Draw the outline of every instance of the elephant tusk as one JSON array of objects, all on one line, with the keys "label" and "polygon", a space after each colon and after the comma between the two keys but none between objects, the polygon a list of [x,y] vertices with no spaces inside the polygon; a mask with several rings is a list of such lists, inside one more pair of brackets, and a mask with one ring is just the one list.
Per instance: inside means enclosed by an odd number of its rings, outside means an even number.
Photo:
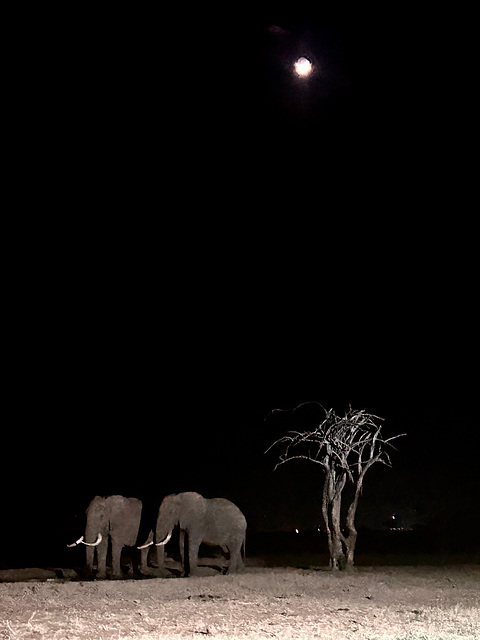
[{"label": "elephant tusk", "polygon": [[72,544],[67,544],[66,546],[70,548],[74,547],[83,542],[83,537],[82,535],[79,539]]},{"label": "elephant tusk", "polygon": [[139,546],[137,546],[137,549],[143,549],[147,548],[155,543],[152,542],[154,541],[150,541],[143,545]]},{"label": "elephant tusk", "polygon": [[[86,545],[89,546],[98,546],[102,540],[102,536],[99,532],[97,539],[94,543],[91,543],[85,542],[82,538],[81,542]],[[83,536],[81,537],[83,538]]]},{"label": "elephant tusk", "polygon": [[159,542],[160,543],[155,543],[155,546],[163,546],[167,544],[170,539],[172,535],[172,532],[170,532],[163,541]]}]

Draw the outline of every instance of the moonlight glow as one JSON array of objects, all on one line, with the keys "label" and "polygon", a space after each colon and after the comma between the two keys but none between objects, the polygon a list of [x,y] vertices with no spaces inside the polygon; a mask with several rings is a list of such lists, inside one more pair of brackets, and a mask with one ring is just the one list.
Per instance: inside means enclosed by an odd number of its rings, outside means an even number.
[{"label": "moonlight glow", "polygon": [[307,77],[311,74],[312,70],[312,63],[308,59],[304,57],[300,57],[294,64],[295,72],[299,77]]}]

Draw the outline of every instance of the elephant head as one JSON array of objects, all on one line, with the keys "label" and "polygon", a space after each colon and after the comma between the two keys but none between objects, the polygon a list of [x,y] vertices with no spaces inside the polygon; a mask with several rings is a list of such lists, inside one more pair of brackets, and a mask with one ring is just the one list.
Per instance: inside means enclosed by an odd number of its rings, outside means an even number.
[{"label": "elephant head", "polygon": [[188,530],[198,519],[204,513],[204,498],[198,494],[193,492],[185,492],[187,493],[173,494],[165,497],[160,506],[157,522],[155,538],[157,542],[150,542],[137,548],[142,549],[154,544],[158,547],[166,545],[171,538],[174,527],[180,525],[180,530]]},{"label": "elephant head", "polygon": [[167,496],[161,503],[157,519],[156,534],[156,539],[161,540],[172,531],[177,524],[181,530],[187,531],[198,526],[198,522],[203,520],[206,512],[206,505],[205,500],[200,494],[193,492],[185,492]]}]

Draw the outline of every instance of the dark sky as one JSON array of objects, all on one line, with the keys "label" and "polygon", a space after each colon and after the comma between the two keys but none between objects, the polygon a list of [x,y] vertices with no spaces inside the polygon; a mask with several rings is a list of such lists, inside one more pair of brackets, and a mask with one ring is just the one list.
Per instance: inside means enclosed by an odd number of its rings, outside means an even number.
[{"label": "dark sky", "polygon": [[[471,471],[478,439],[475,414],[477,353],[472,216],[468,198],[472,173],[469,165],[471,90],[467,66],[469,39],[466,19],[441,20],[441,30],[415,19],[385,20],[384,27],[331,15],[277,15],[184,17],[33,15],[20,17],[11,56],[15,88],[12,94],[12,184],[16,199],[5,241],[10,254],[4,310],[10,330],[4,333],[7,373],[2,474],[15,527],[25,527],[25,510],[35,509],[36,526],[50,531],[66,512],[79,510],[95,493],[123,493],[143,496],[190,489],[231,497],[243,505],[253,527],[290,525],[289,515],[278,519],[280,494],[293,510],[299,507],[295,488],[310,495],[310,472],[272,477],[273,460],[262,453],[281,432],[280,425],[263,420],[270,410],[314,399],[341,412],[350,403],[384,417],[386,433],[408,432],[394,458],[394,468],[377,477],[392,488],[385,501],[395,501],[395,486],[402,484],[402,499],[425,482],[425,503],[455,485],[475,497],[479,472]],[[315,75],[303,85],[292,76],[291,63],[298,54],[309,54],[315,65]]]}]

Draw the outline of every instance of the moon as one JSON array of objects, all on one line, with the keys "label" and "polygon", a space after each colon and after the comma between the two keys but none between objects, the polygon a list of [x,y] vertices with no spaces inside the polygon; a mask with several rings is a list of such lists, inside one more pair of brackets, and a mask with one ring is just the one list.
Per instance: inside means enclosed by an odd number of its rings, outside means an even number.
[{"label": "moon", "polygon": [[312,63],[305,57],[300,57],[294,64],[295,73],[300,77],[305,78],[309,76],[312,73],[313,67]]}]

